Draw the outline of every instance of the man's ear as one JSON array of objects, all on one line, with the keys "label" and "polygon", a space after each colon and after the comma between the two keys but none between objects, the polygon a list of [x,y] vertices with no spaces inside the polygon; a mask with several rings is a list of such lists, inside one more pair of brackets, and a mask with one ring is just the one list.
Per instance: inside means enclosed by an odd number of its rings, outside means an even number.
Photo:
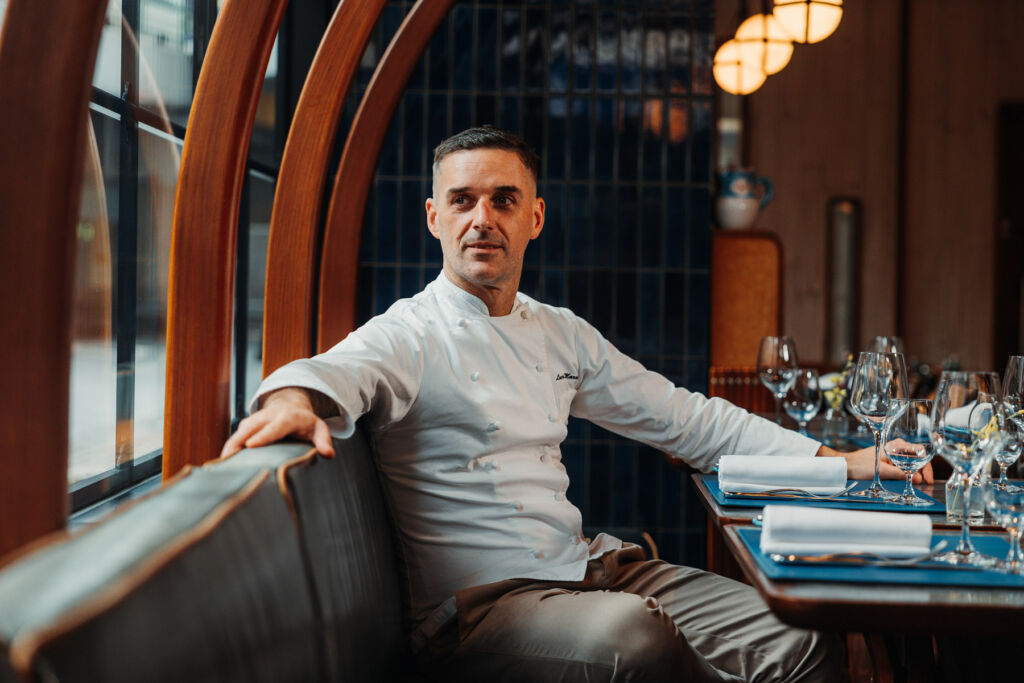
[{"label": "man's ear", "polygon": [[433,197],[431,197],[426,199],[425,206],[428,230],[434,237],[440,239],[440,235],[436,224],[437,216],[437,212]]},{"label": "man's ear", "polygon": [[545,210],[545,203],[542,197],[537,197],[534,203],[533,209],[534,225],[531,234],[530,239],[536,239],[540,234],[544,226]]}]

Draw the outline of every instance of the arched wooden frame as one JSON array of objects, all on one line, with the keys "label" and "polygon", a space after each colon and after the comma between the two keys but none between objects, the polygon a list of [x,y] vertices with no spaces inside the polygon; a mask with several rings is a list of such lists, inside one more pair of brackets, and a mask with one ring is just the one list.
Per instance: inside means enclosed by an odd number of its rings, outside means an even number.
[{"label": "arched wooden frame", "polygon": [[216,457],[229,433],[233,285],[238,216],[247,154],[263,79],[287,0],[228,0],[217,19],[196,89],[187,130],[175,200],[168,295],[167,350],[163,469],[165,479],[188,463],[198,464]]},{"label": "arched wooden frame", "polygon": [[0,337],[0,356],[5,362],[0,407],[0,556],[46,533],[64,527],[67,515],[67,467],[72,290],[77,220],[87,138],[87,107],[107,0],[81,0],[61,4],[59,10],[37,0],[10,0],[0,35],[0,292],[0,316],[6,333]]},{"label": "arched wooden frame", "polygon": [[317,240],[320,228],[320,212],[327,175],[329,159],[341,112],[369,38],[388,0],[343,0],[338,6],[325,33],[304,84],[292,122],[279,171],[269,232],[263,334],[263,376],[292,360],[314,353],[313,332]]},{"label": "arched wooden frame", "polygon": [[359,245],[367,196],[375,171],[380,150],[394,112],[411,73],[427,44],[455,0],[419,0],[409,12],[379,63],[357,112],[347,139],[331,196],[325,230],[321,260],[317,349],[322,352],[347,335],[354,327]]}]

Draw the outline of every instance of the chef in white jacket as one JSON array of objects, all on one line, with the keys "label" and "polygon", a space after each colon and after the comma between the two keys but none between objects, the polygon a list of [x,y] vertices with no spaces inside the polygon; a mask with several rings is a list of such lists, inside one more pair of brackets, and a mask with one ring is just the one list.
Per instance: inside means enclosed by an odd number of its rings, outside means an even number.
[{"label": "chef in white jacket", "polygon": [[[544,228],[544,201],[536,193],[539,159],[520,138],[491,126],[467,130],[441,143],[435,150],[433,196],[426,201],[427,228],[442,244],[444,271],[417,296],[399,301],[323,354],[286,365],[265,379],[252,402],[257,409],[225,444],[224,452],[264,445],[288,435],[309,439],[324,456],[332,456],[331,436],[347,437],[361,416],[368,427],[397,530],[413,646],[426,671],[443,680],[781,680],[832,680],[839,658],[833,638],[779,624],[752,588],[706,572],[645,559],[641,550],[606,534],[583,538],[581,513],[565,496],[570,483],[559,452],[570,414],[661,450],[707,472],[723,453],[839,456],[814,441],[717,399],[686,391],[619,352],[590,325],[568,310],[542,304],[518,292],[525,248]],[[871,477],[872,453],[846,454],[851,476]],[[903,474],[888,464],[886,475],[900,479]]]}]

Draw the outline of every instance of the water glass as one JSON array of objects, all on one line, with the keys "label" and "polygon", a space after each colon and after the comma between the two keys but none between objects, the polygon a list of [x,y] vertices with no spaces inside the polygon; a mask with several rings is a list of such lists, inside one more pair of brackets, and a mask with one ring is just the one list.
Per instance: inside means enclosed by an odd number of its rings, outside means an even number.
[{"label": "water glass", "polygon": [[[998,404],[1001,395],[999,378],[995,373],[972,371],[943,371],[937,388],[932,409],[930,438],[937,454],[948,462],[967,481],[974,481],[992,460],[1002,441],[1000,430],[992,428],[992,407]],[[963,511],[960,542],[955,550],[939,555],[936,559],[954,564],[992,565],[996,560],[976,551],[969,537],[969,524],[973,485],[964,485],[962,489],[961,503]]]},{"label": "water glass", "polygon": [[883,437],[889,426],[899,414],[889,412],[890,404],[896,399],[909,398],[906,368],[902,353],[889,353],[861,352],[855,369],[850,397],[850,403],[856,414],[873,433],[875,444],[875,468],[873,481],[869,488],[849,494],[880,499],[893,499],[896,495],[883,488],[880,481],[880,465]]},{"label": "water glass", "polygon": [[819,413],[822,397],[817,370],[801,368],[796,371],[793,383],[783,400],[783,406],[786,412],[798,425],[798,429],[801,434],[808,435],[806,425]]},{"label": "water glass", "polygon": [[931,502],[918,496],[912,484],[913,475],[932,460],[935,450],[930,440],[930,417],[932,410],[932,401],[927,399],[896,398],[889,402],[889,413],[895,416],[889,428],[884,449],[891,462],[906,474],[906,483],[903,493],[892,502],[914,506],[928,506]]},{"label": "water glass", "polygon": [[767,336],[762,338],[760,343],[757,364],[758,375],[762,383],[775,395],[776,423],[781,425],[781,401],[795,380],[798,365],[795,342],[788,336]]},{"label": "water glass", "polygon": [[1016,487],[1012,486],[1003,488],[991,485],[984,487],[983,497],[986,508],[994,521],[1004,527],[1009,534],[1010,548],[1008,553],[1002,564],[1002,570],[1012,573],[1024,574],[1024,556],[1021,549],[1021,534],[1024,529],[1024,487]]},{"label": "water glass", "polygon": [[904,353],[904,344],[902,338],[895,336],[875,336],[872,341],[868,346],[867,351],[882,353]]}]

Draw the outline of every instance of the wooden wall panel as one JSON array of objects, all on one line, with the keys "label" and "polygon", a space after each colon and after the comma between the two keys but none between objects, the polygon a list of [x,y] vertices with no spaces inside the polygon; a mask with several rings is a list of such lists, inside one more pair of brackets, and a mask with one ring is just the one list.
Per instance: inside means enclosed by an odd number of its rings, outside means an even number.
[{"label": "wooden wall panel", "polygon": [[406,17],[378,65],[354,119],[343,153],[332,192],[324,235],[320,282],[317,347],[320,352],[326,350],[354,329],[359,245],[367,196],[374,176],[381,145],[411,72],[437,27],[446,15],[454,0],[418,0]]},{"label": "wooden wall panel", "polygon": [[163,472],[166,479],[186,464],[199,464],[217,456],[229,433],[230,409],[229,402],[235,250],[242,183],[256,108],[267,64],[287,0],[228,0],[217,20],[196,89],[185,140],[175,202],[169,286]]},{"label": "wooden wall panel", "polygon": [[895,334],[896,318],[898,195],[899,1],[869,0],[848,4],[838,31],[821,43],[796,46],[790,64],[747,98],[748,163],[775,182],[775,199],[762,213],[755,226],[777,232],[783,244],[785,257],[784,332],[796,338],[801,360],[820,363],[825,358],[827,208],[830,197],[857,196],[862,203],[861,341],[878,334]]},{"label": "wooden wall panel", "polygon": [[87,108],[106,0],[80,0],[62,5],[59,11],[37,0],[10,0],[0,39],[0,293],[0,316],[5,334],[0,335],[0,354],[5,364],[0,397],[0,555],[65,524],[67,512],[67,467],[72,294],[79,201],[87,138]]},{"label": "wooden wall panel", "polygon": [[340,114],[368,40],[387,0],[343,0],[337,8],[310,68],[298,102],[281,163],[270,226],[265,294],[263,349],[263,376],[288,362],[314,353],[314,297],[316,290],[316,250],[328,163]]}]

